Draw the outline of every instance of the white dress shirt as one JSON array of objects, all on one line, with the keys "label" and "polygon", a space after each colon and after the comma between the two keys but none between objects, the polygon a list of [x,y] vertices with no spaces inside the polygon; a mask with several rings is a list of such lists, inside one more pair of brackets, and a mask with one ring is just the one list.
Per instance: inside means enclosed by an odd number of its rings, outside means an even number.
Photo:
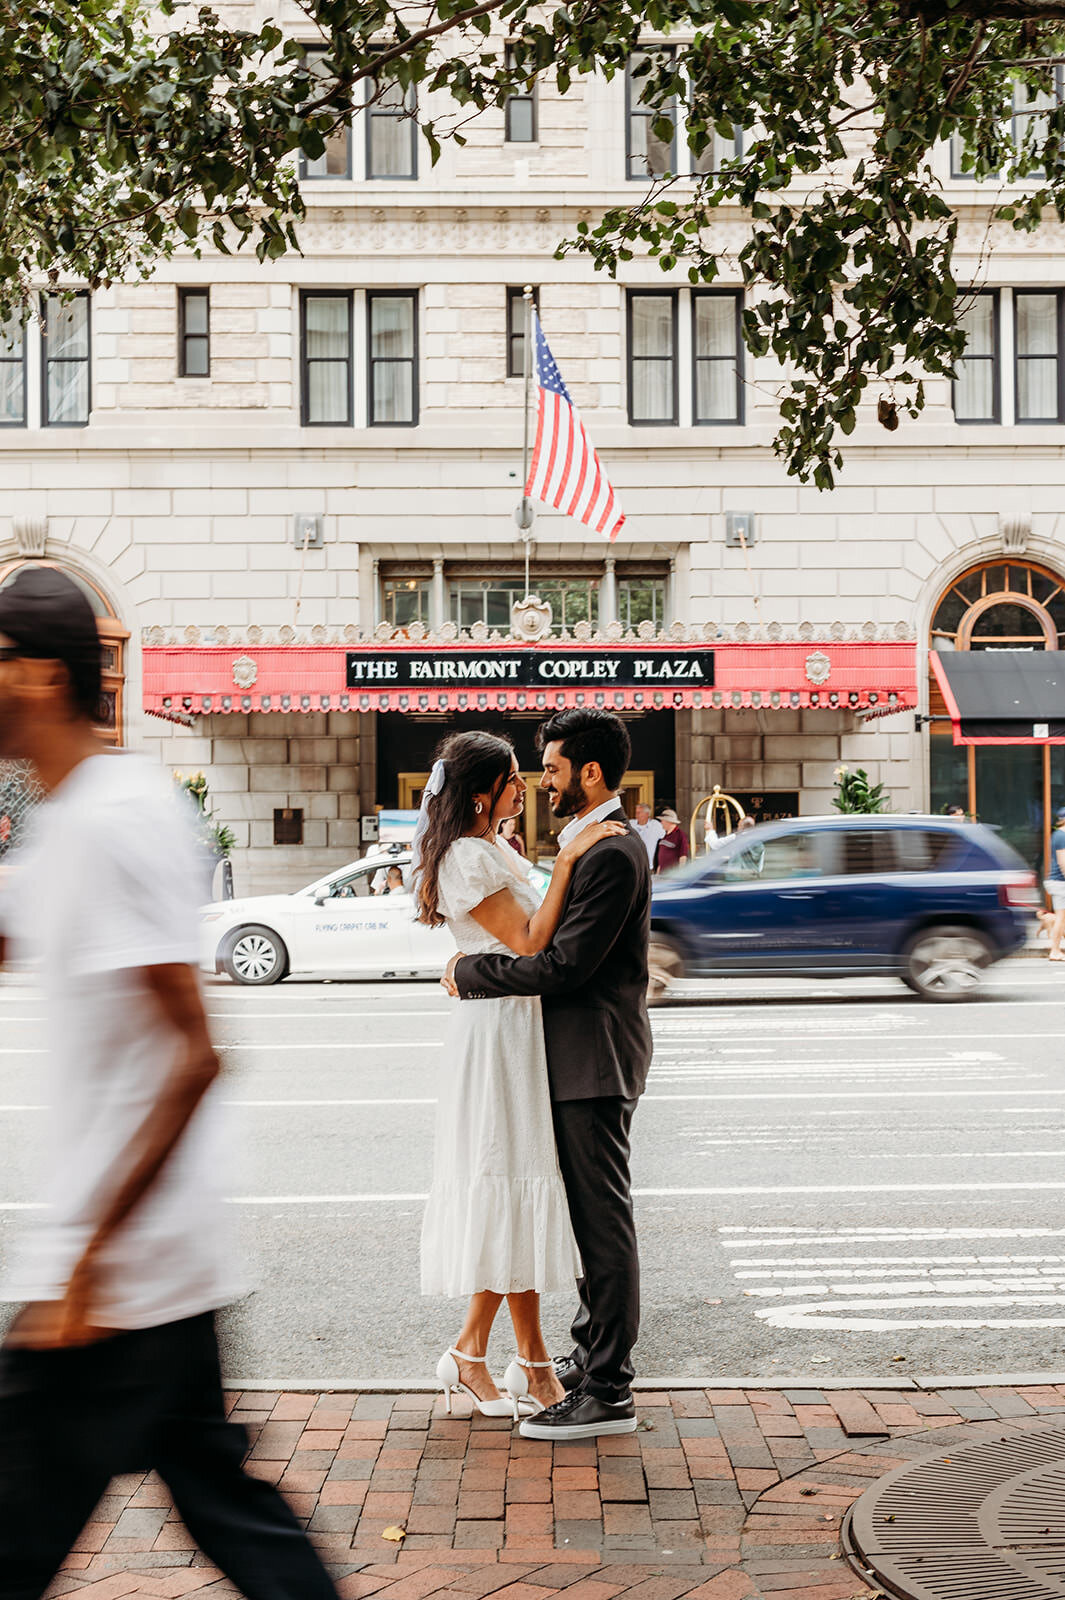
[{"label": "white dress shirt", "polygon": [[558,836],[559,849],[563,848],[576,837],[586,826],[606,819],[620,804],[619,797],[616,795],[581,816],[572,818],[560,832]]}]

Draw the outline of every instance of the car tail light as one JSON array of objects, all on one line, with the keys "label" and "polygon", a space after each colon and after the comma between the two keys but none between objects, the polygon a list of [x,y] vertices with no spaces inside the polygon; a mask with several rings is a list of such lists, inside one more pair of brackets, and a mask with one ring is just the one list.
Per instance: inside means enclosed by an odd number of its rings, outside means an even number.
[{"label": "car tail light", "polygon": [[1001,882],[999,886],[999,896],[1000,904],[1007,907],[1034,909],[1040,904],[1041,898],[1036,883],[1036,878],[1032,872],[1019,877]]}]

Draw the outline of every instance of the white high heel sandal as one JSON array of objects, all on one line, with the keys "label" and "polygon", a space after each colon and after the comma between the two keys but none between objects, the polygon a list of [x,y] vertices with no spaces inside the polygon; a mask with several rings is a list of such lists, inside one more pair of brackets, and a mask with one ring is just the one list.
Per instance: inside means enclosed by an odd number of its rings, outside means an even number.
[{"label": "white high heel sandal", "polygon": [[481,1414],[491,1417],[511,1416],[518,1421],[519,1413],[517,1401],[511,1397],[500,1397],[496,1399],[482,1399],[466,1384],[460,1380],[458,1360],[484,1364],[487,1357],[470,1355],[455,1349],[449,1349],[441,1356],[435,1372],[444,1392],[447,1413],[451,1414],[453,1393],[464,1393],[472,1400],[475,1407]]},{"label": "white high heel sandal", "polygon": [[524,1415],[534,1415],[546,1409],[543,1404],[530,1395],[527,1369],[543,1369],[552,1368],[554,1364],[550,1359],[544,1362],[534,1362],[518,1355],[508,1366],[504,1375],[503,1386],[511,1398],[517,1415],[519,1406],[524,1407]]}]

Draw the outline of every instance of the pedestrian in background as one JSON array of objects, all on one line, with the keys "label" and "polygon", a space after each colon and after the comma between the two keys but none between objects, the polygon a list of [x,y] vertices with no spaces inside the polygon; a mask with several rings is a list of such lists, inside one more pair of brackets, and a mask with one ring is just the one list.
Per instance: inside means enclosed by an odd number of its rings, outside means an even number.
[{"label": "pedestrian in background", "polygon": [[30,760],[46,793],[0,898],[0,963],[11,944],[40,967],[49,1033],[50,1108],[47,1135],[46,1208],[24,1241],[4,1297],[23,1303],[0,1350],[0,1600],[40,1600],[114,1474],[152,1468],[163,1478],[192,1537],[248,1600],[336,1600],[335,1590],[296,1518],[275,1488],[244,1473],[245,1430],[226,1421],[214,1316],[243,1290],[229,1250],[220,1182],[233,1163],[212,1090],[220,1067],[210,1039],[196,975],[198,851],[168,780],[141,758],[103,752],[93,728],[101,696],[101,648],[92,609],[72,580],[54,569],[30,568],[0,593],[0,759]]},{"label": "pedestrian in background", "polygon": [[519,832],[520,819],[516,816],[505,818],[500,826],[499,835],[518,855],[524,858],[527,854],[525,844]]},{"label": "pedestrian in background", "polygon": [[656,852],[659,841],[664,837],[665,829],[657,819],[653,818],[650,805],[640,802],[635,806],[635,819],[632,824],[634,831],[638,834],[646,849],[650,866],[654,869]]},{"label": "pedestrian in background", "polygon": [[659,819],[665,834],[659,841],[656,850],[655,869],[659,873],[684,865],[689,857],[689,844],[676,812],[671,808],[666,807],[659,812]]},{"label": "pedestrian in background", "polygon": [[1062,937],[1065,932],[1065,806],[1059,806],[1055,818],[1055,828],[1050,841],[1050,858],[1048,876],[1044,883],[1044,888],[1051,901],[1051,911],[1040,911],[1039,918],[1050,939],[1049,960],[1055,963],[1065,961],[1061,948]]}]

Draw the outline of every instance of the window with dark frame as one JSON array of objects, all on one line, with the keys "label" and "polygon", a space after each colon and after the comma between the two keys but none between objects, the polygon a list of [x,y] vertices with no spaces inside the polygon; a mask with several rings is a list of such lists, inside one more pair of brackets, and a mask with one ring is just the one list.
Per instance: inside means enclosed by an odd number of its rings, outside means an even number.
[{"label": "window with dark frame", "polygon": [[635,630],[642,623],[649,620],[657,630],[665,625],[666,580],[665,576],[619,576],[616,581],[617,607],[617,619],[626,630]]},{"label": "window with dark frame", "polygon": [[[507,354],[506,365],[506,377],[524,377],[525,319],[524,287],[508,287],[506,291]],[[534,308],[539,311],[538,288],[534,286],[532,296]]]},{"label": "window with dark frame", "polygon": [[[657,109],[643,104],[643,93],[649,77],[654,74],[656,61],[664,56],[672,62],[675,52],[671,46],[652,51],[637,51],[630,56],[626,69],[626,178],[633,180],[650,181],[668,172],[676,172],[677,118],[676,100],[672,99],[667,106]],[[671,141],[664,142],[653,131],[652,122],[663,116],[669,117],[674,125]],[[652,63],[647,73],[641,70],[646,62]]]},{"label": "window with dark frame", "polygon": [[274,808],[273,841],[275,846],[303,845],[303,829],[304,813],[302,808]]},{"label": "window with dark frame", "polygon": [[958,320],[966,335],[966,348],[957,365],[957,375],[953,381],[953,407],[956,421],[965,424],[990,424],[1000,422],[999,295],[997,290],[978,292]]},{"label": "window with dark frame", "polygon": [[391,82],[375,92],[378,98],[372,98],[366,109],[366,174],[368,179],[413,180],[417,178],[417,143],[416,98],[413,86],[405,90],[397,83]]},{"label": "window with dark frame", "polygon": [[676,425],[678,418],[677,366],[677,291],[661,291],[629,291],[627,302],[628,412],[630,424],[638,425]]},{"label": "window with dark frame", "polygon": [[[299,176],[301,180],[348,179],[352,178],[352,140],[350,123],[344,122],[325,136],[325,149],[319,157],[308,157],[301,150],[299,158]],[[323,85],[329,82],[329,76],[325,67],[327,53],[321,49],[309,49],[306,54],[307,67],[322,79]]]},{"label": "window with dark frame", "polygon": [[692,330],[693,424],[698,425],[721,424],[741,424],[743,420],[743,348],[741,336],[742,294],[733,291],[695,290],[692,294]]},{"label": "window with dark frame", "polygon": [[383,579],[381,584],[383,620],[396,628],[408,627],[415,622],[428,626],[430,613],[431,580],[427,578],[391,576]]},{"label": "window with dark frame", "polygon": [[181,377],[208,377],[210,372],[209,325],[209,289],[180,288],[178,293],[179,331],[178,370]]},{"label": "window with dark frame", "polygon": [[1028,291],[1014,290],[1014,309],[1016,380],[1016,422],[1021,423],[1056,423],[1064,421],[1062,345],[1064,303],[1061,290]]},{"label": "window with dark frame", "polygon": [[25,321],[20,317],[11,316],[0,327],[0,427],[24,427],[27,421],[26,398],[26,368],[27,346]]},{"label": "window with dark frame", "polygon": [[[538,108],[535,82],[530,82],[526,90],[508,95],[505,102],[504,117],[504,138],[507,143],[535,143],[538,138]],[[509,71],[516,67],[514,48],[508,45],[506,53],[506,63]]]},{"label": "window with dark frame", "polygon": [[417,297],[415,291],[367,291],[368,407],[367,418],[369,426],[413,426],[418,422]]},{"label": "window with dark frame", "polygon": [[[1043,91],[1032,93],[1025,84],[1015,83],[1012,96],[1011,135],[1013,143],[1018,148],[1022,142],[1028,125],[1033,121],[1042,121],[1042,127],[1037,129],[1036,138],[1040,143],[1046,139],[1046,112],[1065,100],[1065,67],[1058,65],[1052,69],[1052,84],[1048,73],[1048,87]],[[978,180],[972,170],[964,170],[966,154],[964,139],[960,133],[954,132],[950,139],[950,176],[954,179],[984,182],[1000,174],[990,174]],[[1038,179],[1044,175],[1041,169],[1034,169],[1026,178]]]},{"label": "window with dark frame", "polygon": [[350,426],[353,420],[352,339],[352,296],[350,291],[301,291],[301,421],[304,426]]},{"label": "window with dark frame", "polygon": [[65,302],[59,295],[44,294],[41,299],[42,326],[41,335],[43,373],[42,392],[42,425],[48,427],[80,427],[88,425],[91,406],[90,309],[88,294],[82,290]]}]

